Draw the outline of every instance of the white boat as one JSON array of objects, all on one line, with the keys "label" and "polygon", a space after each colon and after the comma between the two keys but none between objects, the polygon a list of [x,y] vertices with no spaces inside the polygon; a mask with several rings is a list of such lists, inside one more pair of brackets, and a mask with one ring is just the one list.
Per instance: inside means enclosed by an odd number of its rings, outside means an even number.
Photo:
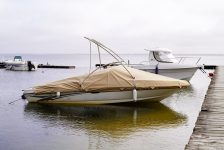
[{"label": "white boat", "polygon": [[21,71],[28,71],[35,70],[37,69],[37,65],[34,63],[30,61],[26,61],[22,60],[22,57],[20,56],[15,56],[13,60],[8,60],[4,61],[4,65],[5,63],[6,70]]},{"label": "white boat", "polygon": [[[147,72],[132,68],[126,66],[121,63],[121,65],[106,68],[101,70],[98,68],[88,74],[65,79],[58,81],[46,84],[40,86],[36,86],[30,89],[25,90],[22,97],[29,102],[50,103],[59,103],[92,104],[100,104],[121,103],[125,102],[148,101],[159,101],[169,96],[178,90],[184,88],[188,87],[190,85],[187,81],[175,79]],[[99,47],[103,49],[112,53],[112,51],[100,43],[92,39],[86,38],[91,42],[95,43]]]},{"label": "white boat", "polygon": [[[171,50],[165,49],[155,49],[153,50],[146,50],[150,52],[149,53],[148,61],[145,61],[139,64],[130,64],[131,67],[145,71],[170,77],[178,79],[181,79],[189,81],[197,70],[197,69],[201,69],[202,67],[197,65],[197,64],[200,60],[200,58],[196,58],[197,60],[193,63],[189,64],[185,64],[181,63],[187,58],[182,57],[178,62],[178,59],[173,55]],[[194,60],[192,59],[191,59],[192,61]]]}]

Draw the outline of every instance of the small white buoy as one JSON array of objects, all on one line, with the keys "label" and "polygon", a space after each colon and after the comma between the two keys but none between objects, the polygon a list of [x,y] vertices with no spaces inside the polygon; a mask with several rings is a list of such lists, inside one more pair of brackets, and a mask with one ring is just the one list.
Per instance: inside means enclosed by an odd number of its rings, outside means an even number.
[{"label": "small white buoy", "polygon": [[137,99],[137,90],[135,89],[133,89],[133,99],[136,103]]},{"label": "small white buoy", "polygon": [[60,92],[56,92],[57,99],[59,96],[60,98]]}]

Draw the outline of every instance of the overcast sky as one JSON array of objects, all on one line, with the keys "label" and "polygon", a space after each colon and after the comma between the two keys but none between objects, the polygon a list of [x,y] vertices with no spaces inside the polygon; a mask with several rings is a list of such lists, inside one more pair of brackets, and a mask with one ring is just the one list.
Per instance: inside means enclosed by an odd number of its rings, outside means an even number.
[{"label": "overcast sky", "polygon": [[88,53],[88,49],[89,43],[82,37],[85,36],[98,40],[119,53],[143,53],[145,48],[161,47],[171,49],[176,53],[224,53],[224,0],[0,0],[0,53]]}]

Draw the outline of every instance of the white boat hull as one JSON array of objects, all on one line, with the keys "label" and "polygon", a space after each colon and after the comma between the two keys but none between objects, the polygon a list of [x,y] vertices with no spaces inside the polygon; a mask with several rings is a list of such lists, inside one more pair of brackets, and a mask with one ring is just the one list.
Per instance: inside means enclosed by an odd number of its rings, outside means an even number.
[{"label": "white boat hull", "polygon": [[89,93],[79,93],[69,94],[68,96],[62,95],[58,97],[57,97],[56,92],[52,99],[52,96],[49,99],[45,98],[50,96],[48,95],[38,95],[32,94],[32,92],[28,90],[26,91],[25,89],[24,93],[24,96],[28,102],[49,103],[59,103],[80,104],[104,104],[119,103],[141,101],[147,101],[151,102],[160,101],[165,98],[169,96],[178,90],[179,89],[155,89],[151,90],[142,90],[137,91],[137,100],[134,100],[133,91],[127,91],[109,92]]},{"label": "white boat hull", "polygon": [[[6,61],[6,70],[19,71],[29,71],[29,68],[27,62],[13,63],[7,63]],[[31,70],[36,70],[37,69],[37,65],[36,64],[32,64],[36,67]]]},{"label": "white boat hull", "polygon": [[20,71],[28,71],[28,69],[27,65],[23,64],[18,64],[20,65],[16,64],[18,65],[6,65],[6,70]]},{"label": "white boat hull", "polygon": [[172,65],[168,67],[164,66],[159,66],[157,72],[156,70],[156,66],[144,65],[135,65],[137,66],[132,66],[133,68],[145,71],[152,73],[154,73],[165,76],[177,79],[190,81],[190,80],[193,76],[197,70],[199,68],[196,66],[188,67],[184,67],[176,66]]}]

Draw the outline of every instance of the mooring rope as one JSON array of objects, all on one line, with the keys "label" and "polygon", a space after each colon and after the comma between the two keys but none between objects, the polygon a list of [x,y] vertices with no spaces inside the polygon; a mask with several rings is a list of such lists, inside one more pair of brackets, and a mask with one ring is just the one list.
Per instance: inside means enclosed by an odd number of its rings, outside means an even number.
[{"label": "mooring rope", "polygon": [[20,100],[22,100],[22,98],[18,98],[20,99],[17,99],[8,103],[8,104],[12,104]]}]

